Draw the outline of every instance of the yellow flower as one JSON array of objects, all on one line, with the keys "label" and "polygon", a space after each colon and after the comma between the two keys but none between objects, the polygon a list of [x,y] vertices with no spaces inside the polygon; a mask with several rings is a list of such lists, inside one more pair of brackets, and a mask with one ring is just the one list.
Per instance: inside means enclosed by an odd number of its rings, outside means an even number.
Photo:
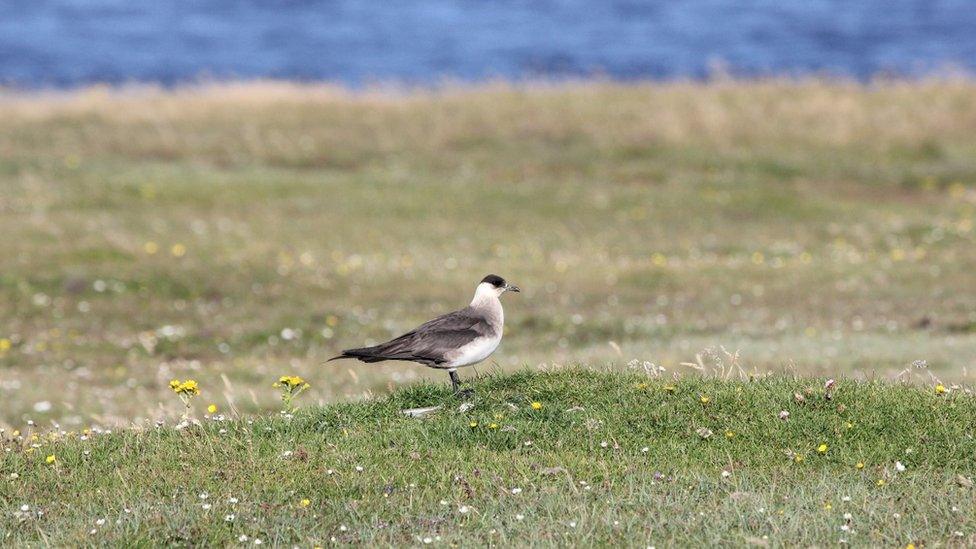
[{"label": "yellow flower", "polygon": [[876,481],[876,485],[879,486],[879,487],[884,485],[885,484],[885,480],[883,479],[879,479]]},{"label": "yellow flower", "polygon": [[710,397],[706,395],[702,394],[704,395],[700,395],[699,399],[701,403],[701,404],[706,405],[710,402]]},{"label": "yellow flower", "polygon": [[847,429],[851,429],[853,428],[853,424],[851,422],[847,422],[845,425],[845,426]]},{"label": "yellow flower", "polygon": [[496,429],[498,428],[498,424],[493,422],[488,425],[489,430],[490,429]]},{"label": "yellow flower", "polygon": [[947,389],[946,388],[943,384],[937,384],[935,387],[935,392],[940,395],[945,393]]},{"label": "yellow flower", "polygon": [[864,468],[865,466],[866,465],[862,462],[857,462],[856,466],[855,464],[856,469],[860,470]]},{"label": "yellow flower", "polygon": [[496,420],[500,420],[504,418],[504,415],[500,413],[497,413],[492,417]]},{"label": "yellow flower", "polygon": [[198,384],[195,380],[189,379],[182,382],[176,379],[169,382],[170,388],[176,393],[180,395],[195,396],[200,394],[200,390]]},{"label": "yellow flower", "polygon": [[541,402],[535,401],[530,405],[533,410],[538,410],[542,409],[543,406]]},{"label": "yellow flower", "polygon": [[12,341],[6,338],[0,338],[0,352],[5,352],[9,350],[12,346]]},{"label": "yellow flower", "polygon": [[642,382],[640,382],[635,384],[635,388],[639,390],[643,390],[647,388],[649,384]]},{"label": "yellow flower", "polygon": [[469,427],[474,428],[478,426],[478,422],[474,421],[470,421],[472,422],[469,422]]},{"label": "yellow flower", "polygon": [[914,543],[908,543],[905,549],[916,549],[916,547]]},{"label": "yellow flower", "polygon": [[214,404],[210,404],[207,409],[208,413],[212,414],[216,413],[218,409],[216,405]]},{"label": "yellow flower", "polygon": [[183,244],[177,243],[171,247],[171,254],[175,257],[183,257],[186,253],[186,248]]},{"label": "yellow flower", "polygon": [[308,507],[310,504],[311,503],[309,499],[305,498],[306,499],[302,499],[300,502],[301,507]]},{"label": "yellow flower", "polygon": [[826,453],[828,449],[828,445],[826,443],[822,443],[817,447],[817,452],[821,454],[825,454]]},{"label": "yellow flower", "polygon": [[159,247],[157,243],[150,241],[144,244],[143,248],[146,254],[153,255],[157,253],[159,249]]},{"label": "yellow flower", "polygon": [[53,455],[48,455],[45,459],[46,464],[51,464],[55,463],[56,459],[55,455],[51,454]]},{"label": "yellow flower", "polygon": [[725,433],[726,438],[732,439],[735,435],[734,431],[728,430]]},{"label": "yellow flower", "polygon": [[673,393],[676,391],[676,387],[673,385],[665,385],[663,388],[664,391],[669,393]]},{"label": "yellow flower", "polygon": [[278,381],[278,385],[283,385],[289,388],[292,388],[300,386],[305,386],[306,389],[310,385],[306,383],[304,379],[298,376],[281,376]]},{"label": "yellow flower", "polygon": [[795,454],[794,457],[794,461],[797,463],[802,463],[805,459],[803,454]]},{"label": "yellow flower", "polygon": [[828,502],[826,502],[824,506],[824,509],[829,511],[830,510],[832,509],[832,504]]}]

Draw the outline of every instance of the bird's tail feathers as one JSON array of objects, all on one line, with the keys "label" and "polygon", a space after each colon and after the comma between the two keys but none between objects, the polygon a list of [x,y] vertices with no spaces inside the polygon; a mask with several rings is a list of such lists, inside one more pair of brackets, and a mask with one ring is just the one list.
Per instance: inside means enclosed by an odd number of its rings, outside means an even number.
[{"label": "bird's tail feathers", "polygon": [[339,355],[329,359],[328,361],[351,358],[360,360],[360,361],[369,363],[387,360],[387,358],[380,356],[380,347],[364,347],[366,348],[349,349],[344,351]]}]

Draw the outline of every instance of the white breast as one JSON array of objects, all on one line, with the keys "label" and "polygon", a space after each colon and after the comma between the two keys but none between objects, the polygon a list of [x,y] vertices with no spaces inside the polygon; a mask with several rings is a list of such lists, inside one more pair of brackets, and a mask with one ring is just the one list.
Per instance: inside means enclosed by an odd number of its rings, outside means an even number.
[{"label": "white breast", "polygon": [[448,365],[451,368],[455,368],[467,366],[479,363],[487,358],[496,350],[500,343],[501,339],[500,334],[496,337],[486,337],[478,338],[457,350]]}]

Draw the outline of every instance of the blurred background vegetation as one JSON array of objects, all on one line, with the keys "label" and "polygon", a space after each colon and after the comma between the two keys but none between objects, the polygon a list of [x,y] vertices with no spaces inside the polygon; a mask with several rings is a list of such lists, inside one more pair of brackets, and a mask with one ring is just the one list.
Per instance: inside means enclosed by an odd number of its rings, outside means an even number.
[{"label": "blurred background vegetation", "polygon": [[479,278],[495,272],[522,286],[524,293],[506,296],[506,338],[492,360],[463,373],[582,363],[620,368],[636,357],[684,374],[704,349],[738,349],[746,371],[893,378],[923,359],[928,373],[948,383],[971,381],[976,361],[976,84],[963,78],[859,83],[818,80],[718,81],[708,83],[476,85],[424,90],[361,90],[267,82],[160,89],[134,88],[0,94],[0,424],[116,424],[178,415],[181,407],[166,386],[171,378],[196,378],[203,389],[200,407],[213,402],[223,411],[255,411],[278,407],[271,384],[279,375],[297,374],[312,382],[305,402],[361,398],[422,377],[444,375],[413,364],[323,363],[339,350],[394,336],[435,315],[466,304]]}]

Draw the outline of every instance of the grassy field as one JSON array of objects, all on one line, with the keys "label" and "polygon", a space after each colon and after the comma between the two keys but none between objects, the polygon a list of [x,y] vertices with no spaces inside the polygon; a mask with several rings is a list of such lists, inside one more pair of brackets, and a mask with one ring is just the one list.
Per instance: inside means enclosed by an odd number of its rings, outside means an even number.
[{"label": "grassy field", "polygon": [[[478,379],[473,406],[463,412],[444,384],[416,384],[371,402],[309,407],[289,417],[263,416],[250,420],[210,417],[198,426],[42,438],[32,450],[6,456],[1,484],[0,542],[4,545],[121,546],[265,544],[310,547],[322,545],[599,546],[827,546],[846,542],[854,546],[972,546],[976,541],[976,499],[971,481],[976,465],[976,402],[969,393],[873,382],[839,382],[828,392],[822,380],[777,376],[740,382],[690,377],[678,381],[635,373],[559,369],[544,373],[526,371]],[[442,412],[420,419],[404,417],[400,409],[442,403]]]},{"label": "grassy field", "polygon": [[[572,83],[359,91],[278,83],[44,93],[0,92],[0,470],[0,544],[70,545],[271,543],[492,544],[807,545],[970,545],[976,543],[973,372],[976,361],[976,82],[965,80],[872,83],[773,81],[648,84]],[[524,289],[506,297],[506,338],[491,362],[461,375],[480,375],[473,409],[459,413],[443,374],[407,364],[323,363],[339,350],[381,340],[467,302],[478,279],[497,272]],[[281,416],[275,379],[296,374],[311,382],[294,417]],[[198,380],[202,391],[189,410],[203,425],[175,429],[185,408],[168,386],[173,378]],[[399,409],[440,403],[446,408],[427,419],[405,418]],[[825,399],[825,378],[838,378],[834,399]]]},{"label": "grassy field", "polygon": [[945,383],[971,382],[976,358],[976,229],[976,83],[962,80],[860,84],[814,81],[724,82],[620,85],[597,83],[349,92],[338,88],[271,83],[210,86],[163,91],[146,89],[0,94],[0,425],[110,426],[179,415],[166,386],[170,378],[194,377],[206,385],[205,401],[240,413],[272,409],[278,404],[270,383],[280,375],[299,374],[313,383],[307,397],[323,403],[360,398],[424,378],[446,382],[446,376],[411,365],[322,364],[338,350],[386,338],[467,302],[476,282],[487,273],[500,273],[526,290],[508,297],[506,342],[480,373],[544,364],[622,365],[637,357],[679,372],[704,349],[739,349],[746,371],[891,379],[917,359]]}]

